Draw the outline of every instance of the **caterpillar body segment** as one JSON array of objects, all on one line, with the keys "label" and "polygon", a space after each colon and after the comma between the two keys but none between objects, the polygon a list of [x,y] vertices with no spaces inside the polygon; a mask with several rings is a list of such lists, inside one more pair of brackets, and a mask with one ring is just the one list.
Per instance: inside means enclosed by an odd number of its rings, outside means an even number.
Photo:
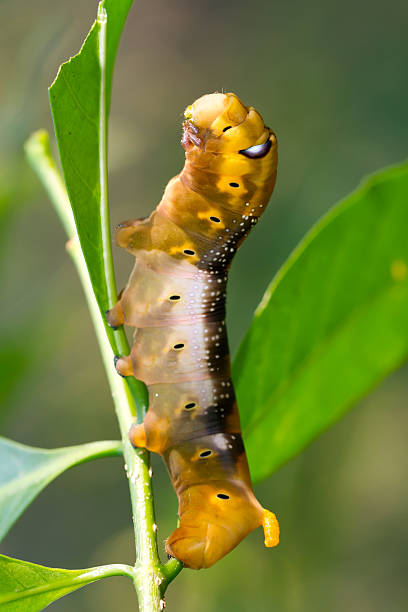
[{"label": "caterpillar body segment", "polygon": [[264,526],[266,546],[275,546],[279,539],[279,526],[274,514],[262,508],[253,493],[241,432],[238,409],[230,374],[230,363],[225,321],[225,304],[228,269],[238,248],[264,211],[275,185],[277,162],[276,137],[255,109],[246,106],[233,93],[204,95],[186,110],[182,141],[186,156],[184,168],[166,187],[162,200],[149,218],[122,223],[116,234],[116,242],[136,256],[136,265],[118,303],[108,314],[109,324],[125,324],[135,327],[134,343],[130,355],[118,359],[116,367],[123,376],[132,375],[146,383],[149,393],[149,409],[143,423],[131,428],[130,437],[132,443],[162,455],[178,496],[180,524],[166,542],[167,552],[193,569],[209,567],[235,547],[253,529]]}]

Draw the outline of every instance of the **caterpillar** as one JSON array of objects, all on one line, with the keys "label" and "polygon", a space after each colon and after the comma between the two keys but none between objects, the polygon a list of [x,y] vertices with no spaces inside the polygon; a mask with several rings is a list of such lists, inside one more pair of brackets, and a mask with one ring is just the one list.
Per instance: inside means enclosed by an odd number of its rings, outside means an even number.
[{"label": "caterpillar", "polygon": [[236,251],[265,209],[275,184],[277,163],[277,142],[274,134],[254,108],[245,106],[234,93],[203,95],[185,110],[182,141],[185,152],[184,169],[168,183],[161,201],[149,218],[128,221],[117,226],[115,242],[136,256],[136,263],[128,283],[116,305],[107,314],[108,323],[114,327],[125,324],[136,328],[131,354],[116,359],[116,370],[123,376],[134,376],[146,383],[149,394],[149,408],[143,423],[134,425],[129,433],[132,444],[162,454],[179,500],[179,525],[166,542],[167,553],[194,569],[209,567],[235,547],[246,535],[259,526],[264,526],[265,546],[275,546],[279,539],[279,525],[274,514],[262,508],[253,493],[241,432],[239,416],[230,373],[230,363],[225,321],[225,305],[227,272]]}]

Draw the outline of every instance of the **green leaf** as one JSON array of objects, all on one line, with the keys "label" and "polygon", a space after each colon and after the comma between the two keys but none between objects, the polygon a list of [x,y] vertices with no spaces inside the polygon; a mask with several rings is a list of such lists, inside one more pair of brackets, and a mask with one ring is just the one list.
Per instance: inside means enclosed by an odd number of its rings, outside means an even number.
[{"label": "green leaf", "polygon": [[76,465],[96,458],[121,454],[121,443],[116,441],[101,441],[75,446],[50,450],[31,447],[0,437],[0,538],[1,540],[13,524],[38,494],[53,480],[64,471]]},{"label": "green leaf", "polygon": [[80,570],[54,569],[0,555],[0,607],[2,612],[36,612],[42,610],[51,603],[71,592],[99,579],[111,576],[123,575],[133,578],[133,568],[125,565],[115,564]]},{"label": "green leaf", "polygon": [[[107,220],[108,215],[106,161],[106,151],[107,129],[113,66],[120,35],[132,0],[105,0],[99,4],[98,16],[79,53],[61,66],[56,79],[50,88],[50,99],[56,135],[66,184],[77,227],[79,238],[99,306],[103,314],[117,298],[115,288],[105,280],[104,261],[109,266],[113,266],[106,252],[109,236],[104,235],[109,227]],[[113,340],[112,331],[106,328],[112,344]]]},{"label": "green leaf", "polygon": [[255,480],[265,478],[336,421],[377,383],[408,358],[408,168],[406,164],[379,172],[327,214],[303,240],[274,279],[257,310],[252,324],[238,352],[233,370],[246,445],[252,474]]}]

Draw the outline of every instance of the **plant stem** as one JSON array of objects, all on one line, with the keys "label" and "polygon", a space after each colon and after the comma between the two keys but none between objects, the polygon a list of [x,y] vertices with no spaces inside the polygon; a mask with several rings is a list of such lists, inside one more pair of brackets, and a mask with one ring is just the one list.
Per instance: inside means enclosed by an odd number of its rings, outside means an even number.
[{"label": "plant stem", "polygon": [[[113,398],[122,438],[126,472],[129,484],[137,557],[133,579],[138,595],[140,612],[156,612],[162,609],[161,599],[168,584],[181,570],[181,564],[173,559],[163,567],[158,554],[152,489],[151,484],[149,454],[143,449],[136,450],[131,446],[128,436],[128,432],[135,419],[136,410],[135,397],[138,402],[139,415],[145,404],[142,384],[131,391],[126,381],[118,375],[114,367],[114,356],[94,293],[85,261],[80,245],[67,193],[62,179],[50,154],[48,134],[44,130],[33,134],[25,145],[26,154],[31,165],[39,177],[49,196],[69,238],[67,248],[77,270],[85,293]],[[124,332],[121,328],[114,333],[118,346],[124,354],[128,354],[129,348]],[[104,220],[109,224],[109,216]],[[110,251],[110,245],[104,247]],[[114,279],[110,278],[114,288]]]}]

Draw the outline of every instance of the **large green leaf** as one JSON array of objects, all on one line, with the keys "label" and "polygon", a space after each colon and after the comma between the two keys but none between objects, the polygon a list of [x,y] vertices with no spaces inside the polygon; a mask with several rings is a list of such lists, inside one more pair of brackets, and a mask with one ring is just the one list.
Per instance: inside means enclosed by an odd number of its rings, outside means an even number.
[{"label": "large green leaf", "polygon": [[[50,99],[61,162],[82,248],[98,303],[103,313],[109,306],[108,292],[114,291],[106,284],[103,256],[108,238],[102,234],[109,225],[106,221],[107,209],[106,144],[109,104],[114,60],[121,32],[132,0],[105,0],[99,4],[98,16],[79,53],[61,66],[56,79],[50,88]],[[112,333],[106,330],[112,342]]]},{"label": "large green leaf", "polygon": [[50,482],[67,469],[84,462],[101,457],[121,454],[121,443],[114,441],[103,441],[50,450],[31,447],[0,437],[0,540],[5,535],[12,525],[34,499]]},{"label": "large green leaf", "polygon": [[118,575],[133,577],[133,568],[125,565],[116,564],[81,570],[54,569],[0,555],[0,608],[2,612],[36,612],[42,610],[50,604],[65,595],[101,578]]},{"label": "large green leaf", "polygon": [[326,215],[311,231],[290,257],[271,284],[259,306],[252,324],[238,352],[233,370],[251,471],[255,481],[266,477],[301,450],[309,442],[338,419],[379,381],[408,357],[408,165],[404,164],[378,173]]}]

